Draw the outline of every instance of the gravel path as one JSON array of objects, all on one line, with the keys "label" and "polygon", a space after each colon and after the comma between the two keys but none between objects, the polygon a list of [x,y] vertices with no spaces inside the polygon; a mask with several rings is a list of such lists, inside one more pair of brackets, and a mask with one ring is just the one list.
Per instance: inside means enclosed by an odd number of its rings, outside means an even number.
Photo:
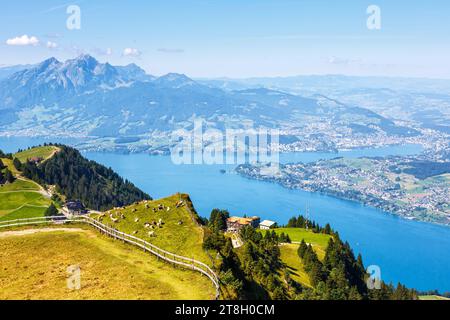
[{"label": "gravel path", "polygon": [[16,236],[21,236],[30,235],[38,233],[59,232],[61,231],[66,232],[87,232],[89,231],[83,229],[77,228],[44,228],[40,229],[29,229],[17,231],[12,231],[0,232],[0,238],[4,238]]}]

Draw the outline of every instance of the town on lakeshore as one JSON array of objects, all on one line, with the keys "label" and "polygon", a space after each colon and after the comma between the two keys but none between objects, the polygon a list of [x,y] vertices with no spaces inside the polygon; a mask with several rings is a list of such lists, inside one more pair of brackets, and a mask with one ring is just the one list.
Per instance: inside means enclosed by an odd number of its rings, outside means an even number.
[{"label": "town on lakeshore", "polygon": [[[273,318],[306,317],[305,311],[336,317],[337,304],[322,309],[323,301],[346,300],[346,318],[351,312],[357,301],[450,300],[450,18],[450,1],[379,1],[275,1],[128,1],[2,0],[0,10],[0,300],[37,300],[162,301],[143,305],[145,317],[167,319],[245,318],[249,316]],[[137,310],[114,307],[97,309],[102,313]],[[413,305],[393,302],[396,309]],[[291,301],[317,301],[310,306]]]}]

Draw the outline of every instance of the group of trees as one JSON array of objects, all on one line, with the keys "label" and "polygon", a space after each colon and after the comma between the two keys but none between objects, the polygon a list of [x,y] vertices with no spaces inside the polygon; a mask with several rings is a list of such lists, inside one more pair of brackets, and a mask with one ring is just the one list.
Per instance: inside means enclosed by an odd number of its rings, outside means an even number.
[{"label": "group of trees", "polygon": [[222,284],[226,291],[229,298],[238,299],[265,298],[282,298],[283,292],[278,292],[282,286],[276,279],[274,271],[278,269],[281,263],[279,258],[280,254],[278,246],[278,236],[274,237],[272,232],[267,232],[266,236],[264,236],[253,228],[249,226],[242,229],[240,236],[245,243],[239,255],[233,249],[231,238],[225,236],[225,231],[227,227],[226,222],[230,215],[228,211],[224,210],[214,209],[211,213],[207,226],[204,242],[204,248],[208,250],[213,250],[219,254],[221,262],[218,268],[219,273]]},{"label": "group of trees", "polygon": [[1,149],[0,152],[0,158],[4,158],[12,160],[13,158],[13,157],[11,153],[4,153]]},{"label": "group of trees", "polygon": [[276,238],[279,243],[290,243],[292,242],[290,237],[289,235],[284,233],[285,232],[280,233],[279,235],[277,234],[273,231],[273,234],[274,232]]},{"label": "group of trees", "polygon": [[227,298],[234,299],[238,299],[245,298],[244,283],[242,271],[240,267],[240,261],[236,253],[234,252],[231,239],[229,237],[225,237],[224,230],[219,227],[221,219],[219,217],[228,212],[216,209],[212,212],[205,231],[205,238],[203,244],[205,250],[217,252],[220,257],[220,263],[216,267],[219,273],[219,277],[222,284],[222,287],[226,293]]},{"label": "group of trees", "polygon": [[130,182],[122,178],[110,168],[107,168],[93,161],[86,160],[76,149],[65,146],[59,145],[60,151],[51,158],[39,165],[30,162],[20,165],[24,176],[42,185],[55,185],[57,191],[68,199],[81,200],[86,207],[97,210],[108,210],[114,207],[119,207],[128,205],[138,201],[147,200],[151,200],[151,197],[136,187]]},{"label": "group of trees", "polygon": [[342,243],[337,236],[336,240],[330,239],[325,255],[324,261],[320,261],[312,246],[302,241],[298,250],[298,254],[310,279],[313,289],[305,289],[299,297],[313,299],[338,300],[359,300],[367,298],[367,287],[365,284],[365,270],[363,265],[361,255],[356,260],[348,243]]},{"label": "group of trees", "polygon": [[208,250],[213,250],[219,254],[221,262],[218,268],[221,281],[227,292],[228,297],[239,299],[283,299],[287,298],[287,293],[278,272],[283,266],[280,257],[280,250],[278,245],[280,241],[287,242],[291,240],[284,234],[279,236],[273,231],[267,231],[264,235],[250,226],[244,227],[241,231],[239,235],[244,243],[243,247],[239,250],[239,254],[234,250],[230,237],[225,237],[226,222],[230,215],[228,211],[224,210],[214,209],[207,223],[206,235],[204,241],[204,248]]},{"label": "group of trees", "polygon": [[[367,284],[368,274],[366,273],[361,254],[356,258],[348,242],[344,242],[340,239],[339,235],[330,228],[329,232],[333,235],[327,246],[324,259],[320,261],[312,246],[307,244],[303,240],[298,249],[298,254],[310,279],[313,289],[303,289],[298,297],[302,299],[346,300],[360,300],[364,299],[377,300],[412,300],[417,299],[417,292],[409,289],[399,283],[396,287],[381,282],[381,288],[372,290],[369,290]],[[323,232],[326,228],[322,229],[318,227]]]},{"label": "group of trees", "polygon": [[16,170],[21,171],[22,169],[22,165],[21,161],[17,158],[14,158],[13,160],[13,164]]},{"label": "group of trees", "polygon": [[269,298],[279,300],[288,298],[288,294],[278,274],[284,267],[280,257],[279,238],[274,231],[266,231],[265,235],[257,231],[252,226],[246,226],[241,230],[240,235],[244,242],[243,251],[241,257],[241,268],[247,279],[260,285],[260,291],[264,291]]},{"label": "group of trees", "polygon": [[330,225],[324,227],[301,216],[290,219],[287,227],[296,228],[307,228],[317,233],[330,234],[331,238],[325,252],[324,259],[320,259],[312,246],[303,241],[298,248],[298,255],[310,279],[311,287],[306,287],[292,280],[288,269],[281,259],[280,243],[290,242],[289,236],[284,234],[278,234],[273,230],[269,230],[263,233],[250,226],[244,227],[239,235],[245,244],[238,250],[234,250],[230,238],[225,236],[226,224],[226,219],[230,216],[228,211],[215,209],[211,213],[207,226],[204,244],[205,249],[217,251],[221,258],[222,262],[218,268],[222,284],[227,288],[227,292],[233,291],[233,298],[248,299],[291,299],[320,300],[410,300],[417,299],[417,292],[399,284],[395,286],[381,282],[381,288],[374,290],[369,290],[366,282],[368,278],[361,255],[355,256],[349,244],[341,240],[338,233],[331,229]]},{"label": "group of trees", "polygon": [[401,163],[402,165],[407,167],[401,171],[404,173],[413,175],[417,178],[423,180],[433,176],[445,174],[450,172],[450,162],[439,162],[424,160],[416,160],[418,161],[413,161]]},{"label": "group of trees", "polygon": [[11,171],[6,167],[1,159],[0,160],[0,185],[7,183],[11,183],[15,181],[15,178]]},{"label": "group of trees", "polygon": [[330,225],[328,224],[327,223],[325,227],[322,227],[315,222],[308,219],[300,215],[300,216],[289,219],[288,224],[285,226],[288,228],[301,228],[308,229],[315,233],[321,233],[330,235],[332,234],[332,230]]},{"label": "group of trees", "polygon": [[53,203],[51,204],[50,205],[47,209],[46,208],[45,215],[46,217],[50,217],[57,216],[59,213],[58,209],[57,209]]},{"label": "group of trees", "polygon": [[210,220],[209,218],[208,224],[209,228],[215,232],[224,231],[227,229],[227,220],[230,216],[229,212],[227,210],[213,209],[210,215]]}]

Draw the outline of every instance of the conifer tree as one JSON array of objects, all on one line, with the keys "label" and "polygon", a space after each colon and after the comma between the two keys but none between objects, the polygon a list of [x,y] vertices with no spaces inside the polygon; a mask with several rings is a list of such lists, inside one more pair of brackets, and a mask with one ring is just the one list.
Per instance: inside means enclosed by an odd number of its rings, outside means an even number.
[{"label": "conifer tree", "polygon": [[7,168],[5,171],[4,177],[5,181],[9,183],[13,183],[15,180],[15,178],[11,171]]},{"label": "conifer tree", "polygon": [[16,169],[16,170],[21,171],[22,171],[22,164],[18,158],[14,158],[13,163],[13,164]]},{"label": "conifer tree", "polygon": [[45,217],[46,216],[48,217],[57,216],[59,212],[58,211],[56,207],[55,207],[53,203],[47,208],[47,209],[45,213]]}]

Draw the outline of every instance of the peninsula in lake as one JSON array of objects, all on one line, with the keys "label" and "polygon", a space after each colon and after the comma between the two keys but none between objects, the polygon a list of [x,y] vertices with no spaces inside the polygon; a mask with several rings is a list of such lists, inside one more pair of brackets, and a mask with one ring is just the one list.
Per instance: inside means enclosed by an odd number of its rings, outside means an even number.
[{"label": "peninsula in lake", "polygon": [[281,165],[279,170],[267,170],[269,165],[241,165],[235,169],[241,175],[253,179],[276,182],[288,188],[299,189],[315,192],[319,192],[345,199],[353,200],[394,213],[406,218],[449,225],[450,221],[450,162],[432,160],[423,155],[419,156],[401,157],[397,156],[353,159],[339,158],[308,163],[297,163]]}]

